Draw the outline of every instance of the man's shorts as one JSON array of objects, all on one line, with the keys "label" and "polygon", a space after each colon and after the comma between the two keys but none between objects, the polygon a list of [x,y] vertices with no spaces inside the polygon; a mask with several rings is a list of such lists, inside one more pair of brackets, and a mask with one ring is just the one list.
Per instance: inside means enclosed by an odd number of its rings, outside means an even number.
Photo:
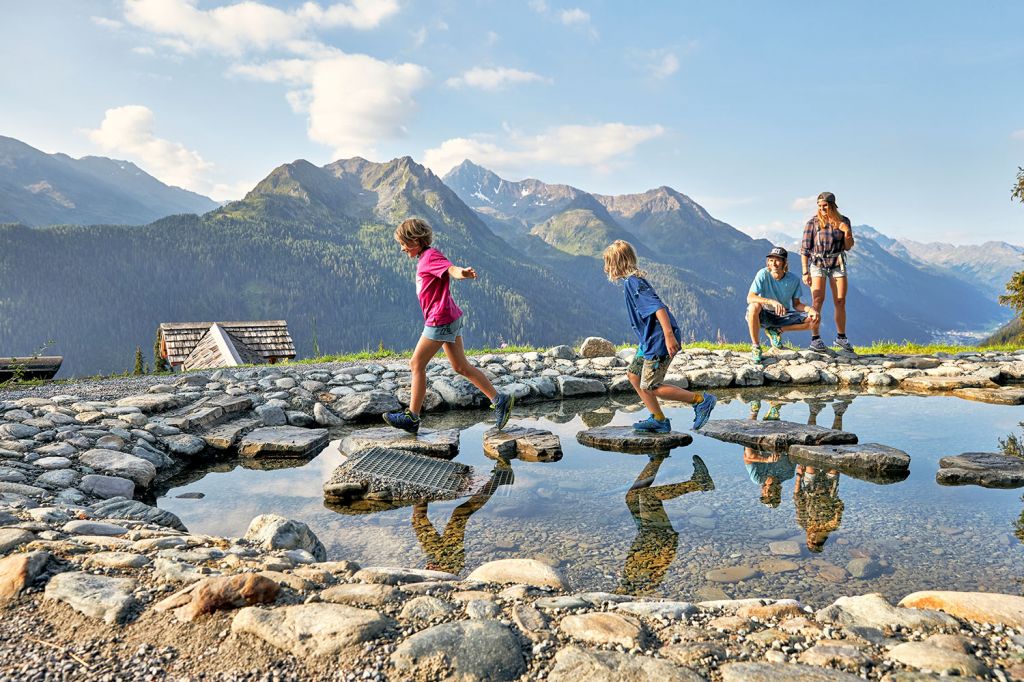
[{"label": "man's shorts", "polygon": [[764,308],[762,308],[760,312],[759,320],[762,327],[767,328],[780,328],[788,326],[803,324],[807,318],[807,313],[789,310],[783,315],[779,315]]},{"label": "man's shorts", "polygon": [[653,390],[662,384],[667,373],[672,359],[668,356],[651,359],[646,359],[638,352],[627,369],[627,372],[640,377],[640,389],[645,390]]},{"label": "man's shorts", "polygon": [[812,278],[828,278],[837,279],[847,277],[846,258],[841,255],[835,266],[831,267],[821,267],[810,263],[809,270]]},{"label": "man's shorts", "polygon": [[442,342],[455,342],[457,337],[462,335],[461,330],[463,325],[465,314],[455,320],[445,325],[437,326],[424,326],[422,334],[426,338]]}]

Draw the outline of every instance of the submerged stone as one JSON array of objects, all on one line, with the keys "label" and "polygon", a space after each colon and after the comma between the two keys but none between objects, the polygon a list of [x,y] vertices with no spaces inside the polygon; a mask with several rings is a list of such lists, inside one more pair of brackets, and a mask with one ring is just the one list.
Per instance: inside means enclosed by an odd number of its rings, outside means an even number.
[{"label": "submerged stone", "polygon": [[936,475],[936,482],[942,485],[976,485],[988,488],[1015,488],[1024,486],[1024,459],[997,452],[971,452],[939,459],[940,468]]},{"label": "submerged stone", "polygon": [[954,390],[953,395],[960,398],[994,404],[1013,405],[1017,405],[1024,404],[1024,389],[1018,388],[964,388]]},{"label": "submerged stone", "polygon": [[596,449],[619,452],[647,454],[659,452],[665,452],[674,448],[689,445],[693,440],[690,434],[678,432],[661,433],[639,432],[628,426],[605,426],[577,432],[577,441],[582,444]]},{"label": "submerged stone", "polygon": [[484,453],[493,458],[507,460],[515,458],[531,462],[551,462],[561,460],[563,455],[560,438],[549,431],[517,426],[511,426],[499,431],[495,428],[488,429],[483,436]]},{"label": "submerged stone", "polygon": [[899,606],[939,610],[964,619],[984,623],[999,624],[1015,628],[1024,628],[1024,596],[992,593],[945,591],[919,591],[906,596],[899,602]]},{"label": "submerged stone", "polygon": [[895,448],[875,443],[865,443],[852,445],[821,445],[817,446],[793,445],[788,452],[790,458],[797,463],[828,467],[857,478],[880,479],[885,482],[893,482],[905,479],[909,474],[910,457],[904,452]]},{"label": "submerged stone", "polygon": [[700,434],[728,442],[733,442],[761,450],[777,451],[786,449],[794,445],[836,445],[857,443],[857,436],[851,433],[818,426],[801,424],[782,420],[762,421],[731,419],[711,420],[701,428]]},{"label": "submerged stone", "polygon": [[342,440],[340,447],[341,451],[349,455],[364,449],[376,446],[386,447],[449,460],[457,456],[459,451],[459,429],[432,430],[422,429],[416,434],[410,434],[402,430],[389,427],[382,427],[357,431]]}]

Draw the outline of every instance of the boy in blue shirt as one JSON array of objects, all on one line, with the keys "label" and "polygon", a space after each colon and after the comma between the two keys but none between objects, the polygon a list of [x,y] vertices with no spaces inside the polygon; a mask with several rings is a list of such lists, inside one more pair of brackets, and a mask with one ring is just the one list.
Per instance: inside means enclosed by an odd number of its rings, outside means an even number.
[{"label": "boy in blue shirt", "polygon": [[651,414],[649,418],[632,424],[635,431],[662,433],[671,431],[671,423],[661,410],[659,398],[689,403],[694,406],[693,430],[701,428],[707,421],[718,400],[711,393],[695,393],[663,382],[672,359],[680,350],[680,331],[674,317],[646,279],[646,273],[638,268],[636,252],[628,242],[618,239],[603,251],[604,270],[612,282],[623,281],[626,306],[631,325],[639,340],[639,346],[632,362],[627,370],[627,376],[640,398]]},{"label": "boy in blue shirt", "polygon": [[757,273],[751,285],[747,298],[748,305],[746,317],[748,324],[752,346],[751,361],[759,365],[763,359],[759,338],[762,325],[773,348],[782,348],[781,332],[809,330],[819,317],[818,310],[799,301],[802,288],[800,278],[788,271],[788,252],[783,247],[773,247],[766,257],[766,267]]}]

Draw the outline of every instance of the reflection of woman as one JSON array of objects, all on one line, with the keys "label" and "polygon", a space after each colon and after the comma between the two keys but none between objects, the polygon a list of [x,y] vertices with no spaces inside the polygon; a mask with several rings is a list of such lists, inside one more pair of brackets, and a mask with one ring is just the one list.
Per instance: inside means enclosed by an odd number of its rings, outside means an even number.
[{"label": "reflection of woman", "polygon": [[706,466],[698,456],[693,456],[694,473],[690,480],[685,482],[658,486],[651,486],[666,455],[651,455],[648,463],[638,476],[625,498],[626,504],[637,526],[637,533],[626,559],[621,585],[617,591],[622,594],[641,595],[650,593],[659,586],[676,555],[678,536],[662,503],[693,491],[709,491],[715,488]]},{"label": "reflection of woman", "polygon": [[[854,246],[854,238],[849,219],[839,213],[834,193],[822,191],[817,200],[818,210],[817,215],[808,220],[804,229],[801,248],[803,282],[811,288],[812,306],[821,313],[825,295],[825,281],[829,281],[835,310],[835,321],[837,332],[835,345],[848,352],[854,351],[846,335],[846,313],[845,302],[848,286],[846,252]],[[827,348],[821,340],[819,332],[820,317],[813,323],[810,350],[826,353]]]},{"label": "reflection of woman", "polygon": [[412,525],[423,550],[429,556],[427,569],[447,572],[458,575],[465,566],[465,531],[470,517],[485,505],[499,485],[500,465],[492,472],[491,478],[482,489],[454,510],[446,526],[443,534],[438,534],[427,514],[427,502],[416,503],[413,510]]},{"label": "reflection of woman", "polygon": [[829,535],[840,527],[844,503],[838,497],[839,474],[834,469],[826,473],[816,471],[814,467],[799,465],[797,469],[794,497],[797,523],[806,531],[806,546],[812,552],[820,553]]}]

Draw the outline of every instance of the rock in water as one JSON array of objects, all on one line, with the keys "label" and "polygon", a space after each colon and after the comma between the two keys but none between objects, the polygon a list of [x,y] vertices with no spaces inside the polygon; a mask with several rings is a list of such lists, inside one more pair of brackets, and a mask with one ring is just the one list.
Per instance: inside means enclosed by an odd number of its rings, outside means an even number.
[{"label": "rock in water", "polygon": [[245,535],[246,539],[268,550],[281,550],[302,549],[308,551],[319,561],[326,561],[326,551],[323,544],[305,523],[289,519],[273,514],[265,514],[256,517],[252,520]]},{"label": "rock in water", "polygon": [[357,431],[344,438],[341,443],[341,450],[348,455],[370,447],[379,446],[445,459],[452,459],[459,454],[459,429],[436,430],[422,429],[415,435],[390,427],[383,427]]},{"label": "rock in water", "polygon": [[305,457],[323,448],[328,443],[328,431],[324,429],[310,429],[292,426],[258,428],[244,436],[238,446],[239,455],[246,457]]},{"label": "rock in water", "polygon": [[568,584],[564,577],[555,569],[549,565],[533,559],[504,559],[487,562],[474,570],[466,579],[503,584],[522,584],[537,587],[548,587],[561,590],[568,590]]},{"label": "rock in water", "polygon": [[689,445],[693,440],[690,434],[677,432],[661,433],[637,432],[630,427],[622,426],[605,426],[577,432],[577,441],[584,445],[598,449],[617,452],[650,454],[655,453],[666,452],[674,448]]},{"label": "rock in water", "polygon": [[150,506],[140,501],[114,497],[94,504],[90,508],[91,513],[97,518],[126,519],[151,523],[183,531],[188,530],[178,517],[169,511]]},{"label": "rock in water", "polygon": [[733,442],[757,449],[772,451],[784,450],[793,445],[836,445],[857,443],[857,438],[855,434],[812,425],[806,425],[782,420],[772,421],[761,421],[730,419],[717,419],[708,422],[701,430],[699,434],[729,442]]},{"label": "rock in water", "polygon": [[989,488],[1015,488],[1024,486],[1024,460],[997,452],[970,452],[955,456],[945,457],[939,460],[940,468],[936,475],[936,481],[942,485],[976,485]]},{"label": "rock in water", "polygon": [[495,428],[488,429],[483,436],[484,453],[493,458],[507,460],[517,458],[524,461],[537,462],[551,462],[561,460],[563,454],[559,437],[551,432],[519,426],[510,426],[500,431]]},{"label": "rock in water", "polygon": [[910,457],[903,451],[887,446],[875,443],[866,443],[851,445],[793,445],[788,452],[790,458],[798,463],[834,468],[842,473],[856,477],[880,478],[893,481],[904,480],[909,474]]}]

